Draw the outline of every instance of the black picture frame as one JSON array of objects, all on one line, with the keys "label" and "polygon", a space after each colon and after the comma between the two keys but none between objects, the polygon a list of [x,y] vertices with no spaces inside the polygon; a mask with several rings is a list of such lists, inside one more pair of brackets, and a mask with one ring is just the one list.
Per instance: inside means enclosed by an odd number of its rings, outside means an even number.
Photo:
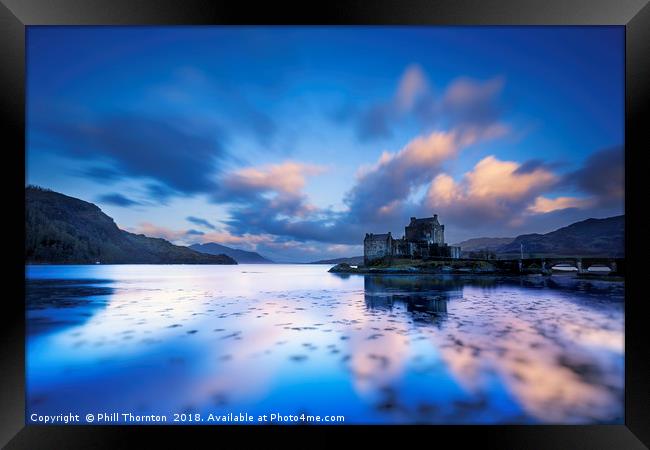
[{"label": "black picture frame", "polygon": [[[380,439],[397,431],[416,432],[431,442],[461,444],[473,443],[482,447],[535,449],[550,448],[641,449],[650,445],[650,356],[647,348],[648,330],[642,308],[645,297],[641,293],[642,270],[640,259],[646,246],[643,215],[644,191],[643,156],[647,151],[650,66],[650,6],[647,0],[527,0],[457,1],[394,0],[317,2],[211,2],[203,0],[172,1],[168,0],[0,0],[1,123],[6,124],[3,181],[4,202],[13,206],[5,211],[5,281],[12,287],[3,298],[0,332],[2,336],[0,347],[0,444],[10,449],[67,448],[123,448],[136,441],[147,442],[147,447],[188,445],[175,440],[210,434],[208,444],[227,432],[237,439],[278,434],[287,441],[295,433],[319,433],[319,442],[335,444],[342,432],[365,431]],[[626,117],[625,140],[626,177],[626,275],[625,330],[625,425],[547,426],[465,426],[359,427],[355,426],[319,427],[257,427],[253,433],[248,427],[90,426],[25,426],[25,380],[24,266],[24,197],[25,173],[25,27],[32,25],[168,25],[173,24],[252,24],[485,25],[620,25],[626,28]]]}]

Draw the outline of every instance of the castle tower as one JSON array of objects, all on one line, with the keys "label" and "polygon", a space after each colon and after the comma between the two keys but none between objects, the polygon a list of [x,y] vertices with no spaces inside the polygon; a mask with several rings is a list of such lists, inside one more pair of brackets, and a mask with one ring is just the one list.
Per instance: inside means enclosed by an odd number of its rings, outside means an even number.
[{"label": "castle tower", "polygon": [[405,228],[405,237],[408,241],[415,242],[425,242],[429,244],[444,245],[444,226],[439,223],[437,213],[433,217],[418,219],[412,216],[410,222]]}]

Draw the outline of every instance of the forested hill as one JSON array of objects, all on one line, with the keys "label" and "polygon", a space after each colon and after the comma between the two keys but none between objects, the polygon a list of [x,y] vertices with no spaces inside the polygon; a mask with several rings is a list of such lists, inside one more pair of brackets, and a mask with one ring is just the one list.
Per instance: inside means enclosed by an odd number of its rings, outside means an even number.
[{"label": "forested hill", "polygon": [[225,255],[211,255],[197,252],[186,247],[178,246],[159,238],[151,238],[141,234],[135,234],[119,229],[111,217],[104,213],[94,204],[48,190],[30,186],[25,190],[26,214],[25,258],[27,263],[74,264],[93,264],[98,261],[103,264],[237,264],[235,260]]},{"label": "forested hill", "polygon": [[545,234],[530,234],[517,236],[511,243],[501,246],[497,250],[497,254],[519,254],[523,245],[523,252],[527,254],[544,255],[602,256],[615,257],[624,257],[625,249],[624,233],[625,229],[625,215],[600,219],[592,218],[578,222]]}]

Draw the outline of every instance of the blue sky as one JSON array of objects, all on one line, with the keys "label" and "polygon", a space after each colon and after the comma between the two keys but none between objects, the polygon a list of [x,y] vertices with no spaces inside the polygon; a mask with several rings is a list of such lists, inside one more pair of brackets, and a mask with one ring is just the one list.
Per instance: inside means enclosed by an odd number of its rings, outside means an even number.
[{"label": "blue sky", "polygon": [[360,254],[364,232],[401,234],[409,216],[439,215],[450,243],[481,236],[497,237],[548,231],[588,217],[605,217],[623,213],[624,73],[624,29],[620,27],[27,27],[27,181],[95,203],[123,229],[166,238],[178,244],[213,242],[257,251],[279,261],[302,261]]}]

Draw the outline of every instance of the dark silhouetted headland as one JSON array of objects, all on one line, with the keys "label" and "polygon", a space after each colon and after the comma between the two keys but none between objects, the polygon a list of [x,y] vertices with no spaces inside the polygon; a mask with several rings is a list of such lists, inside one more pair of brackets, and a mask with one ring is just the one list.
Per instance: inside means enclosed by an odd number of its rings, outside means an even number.
[{"label": "dark silhouetted headland", "polygon": [[189,246],[190,249],[203,253],[216,255],[221,254],[229,256],[241,264],[264,264],[275,263],[256,252],[236,249],[216,243],[206,243],[204,244],[194,244]]},{"label": "dark silhouetted headland", "polygon": [[25,189],[26,211],[25,259],[27,264],[93,264],[97,262],[104,264],[237,264],[235,260],[225,255],[210,255],[197,252],[186,247],[178,246],[159,238],[151,238],[141,234],[135,234],[119,229],[111,217],[102,212],[96,205],[46,189],[30,186]]}]

